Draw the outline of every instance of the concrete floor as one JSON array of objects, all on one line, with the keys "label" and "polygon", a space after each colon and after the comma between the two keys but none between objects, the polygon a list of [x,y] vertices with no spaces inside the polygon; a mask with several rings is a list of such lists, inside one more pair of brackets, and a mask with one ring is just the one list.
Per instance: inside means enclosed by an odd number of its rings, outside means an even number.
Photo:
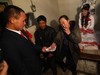
[{"label": "concrete floor", "polygon": [[[100,63],[98,63],[97,68],[98,69],[97,72],[98,70],[97,74],[92,74],[92,72],[90,73],[85,72],[81,71],[80,72],[79,70],[77,75],[100,75]],[[63,72],[61,68],[58,66],[57,67],[57,75],[72,75],[70,70],[66,70],[66,72]],[[43,75],[53,75],[52,72],[52,70],[50,68],[48,71],[42,74]]]},{"label": "concrete floor", "polygon": [[[57,75],[72,75],[71,71],[70,70],[66,70],[66,72],[63,72],[61,68],[59,67],[57,67]],[[52,70],[50,68],[48,71],[42,74],[43,75],[53,75],[52,72]],[[88,74],[78,73],[78,75],[86,75]]]}]

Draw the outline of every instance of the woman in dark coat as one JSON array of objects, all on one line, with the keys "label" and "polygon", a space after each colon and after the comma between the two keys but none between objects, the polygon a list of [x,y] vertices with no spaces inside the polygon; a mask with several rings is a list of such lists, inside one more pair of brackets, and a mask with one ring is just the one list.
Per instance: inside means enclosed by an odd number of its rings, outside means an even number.
[{"label": "woman in dark coat", "polygon": [[[67,65],[67,69],[69,66],[69,68],[72,72],[73,75],[77,75],[76,66],[77,68],[77,63],[79,58],[80,50],[78,45],[81,40],[80,37],[80,33],[77,28],[79,28],[75,25],[74,27],[72,23],[71,24],[67,16],[66,15],[62,15],[59,19],[59,24],[60,22],[61,29],[58,33],[55,39],[53,45],[52,43],[51,48],[54,48],[56,45],[57,47],[58,48],[56,52],[57,52],[58,62],[59,63],[64,67],[64,64]],[[66,63],[63,62],[64,57],[66,57]]]}]

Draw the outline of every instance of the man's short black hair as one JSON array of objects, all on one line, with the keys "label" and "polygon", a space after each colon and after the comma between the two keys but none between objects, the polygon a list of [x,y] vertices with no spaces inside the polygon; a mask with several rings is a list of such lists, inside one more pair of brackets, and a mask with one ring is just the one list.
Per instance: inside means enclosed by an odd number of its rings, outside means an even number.
[{"label": "man's short black hair", "polygon": [[21,13],[19,12],[23,12],[25,11],[20,8],[16,6],[12,5],[8,5],[7,8],[6,6],[3,12],[4,12],[4,17],[6,22],[8,22],[10,17],[13,17],[17,19],[21,16],[19,14]]},{"label": "man's short black hair", "polygon": [[37,20],[38,24],[40,21],[44,21],[47,22],[46,17],[43,15],[39,15],[41,16],[38,16]]}]

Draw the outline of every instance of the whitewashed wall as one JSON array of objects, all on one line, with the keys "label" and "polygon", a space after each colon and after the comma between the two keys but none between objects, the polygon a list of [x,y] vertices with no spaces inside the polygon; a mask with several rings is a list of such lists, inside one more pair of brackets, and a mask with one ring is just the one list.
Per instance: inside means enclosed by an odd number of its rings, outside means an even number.
[{"label": "whitewashed wall", "polygon": [[68,17],[72,20],[76,19],[75,18],[76,13],[77,15],[77,9],[81,4],[81,0],[58,0],[59,6],[59,15],[64,15],[62,14],[68,15]]},{"label": "whitewashed wall", "polygon": [[[36,12],[34,13],[35,17],[39,16],[40,15],[45,15],[47,17],[48,21],[47,23],[49,24],[51,21],[51,20],[55,19],[53,20],[57,20],[58,18],[59,13],[58,10],[58,1],[56,0],[41,0],[43,1],[37,0],[33,0],[33,4],[36,5]],[[13,4],[18,6],[25,10],[25,12],[31,12],[30,4],[31,6],[31,4],[30,0],[12,0]]]}]

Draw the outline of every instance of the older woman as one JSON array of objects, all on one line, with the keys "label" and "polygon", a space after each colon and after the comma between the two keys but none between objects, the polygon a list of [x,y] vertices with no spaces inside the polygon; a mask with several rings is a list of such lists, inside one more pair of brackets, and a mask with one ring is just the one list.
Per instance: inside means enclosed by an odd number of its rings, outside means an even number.
[{"label": "older woman", "polygon": [[[69,18],[65,15],[62,15],[59,19],[59,24],[60,22],[61,29],[58,33],[55,39],[53,45],[52,43],[51,48],[54,48],[56,45],[58,49],[57,51],[58,61],[59,64],[60,62],[61,66],[63,66],[64,69],[64,65],[68,65],[66,67],[70,69],[71,70],[73,75],[77,75],[76,66],[77,68],[77,62],[79,57],[80,51],[78,44],[80,42],[79,38],[80,34],[78,33],[76,33],[75,29],[77,28],[73,27],[73,29],[70,24]],[[64,57],[66,57],[66,63],[63,62]]]}]

